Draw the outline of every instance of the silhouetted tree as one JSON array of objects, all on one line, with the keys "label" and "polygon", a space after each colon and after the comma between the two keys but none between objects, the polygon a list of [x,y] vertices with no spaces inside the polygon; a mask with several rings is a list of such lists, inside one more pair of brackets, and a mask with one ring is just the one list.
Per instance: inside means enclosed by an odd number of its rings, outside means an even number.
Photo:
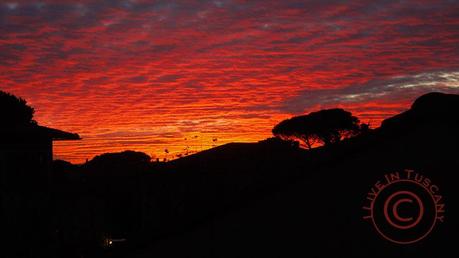
[{"label": "silhouetted tree", "polygon": [[337,142],[344,138],[346,138],[358,134],[360,131],[360,126],[358,118],[354,116],[349,112],[338,108],[330,109],[318,111],[284,120],[275,126],[272,131],[274,135],[283,139],[302,141],[310,150],[315,143],[320,143],[324,145],[329,145]]},{"label": "silhouetted tree", "polygon": [[366,133],[370,131],[371,130],[370,125],[370,123],[362,123],[359,125],[359,129],[360,133]]},{"label": "silhouetted tree", "polygon": [[27,104],[26,100],[15,96],[11,94],[0,90],[0,119],[2,126],[33,125],[37,123],[33,120],[34,108],[33,108]]},{"label": "silhouetted tree", "polygon": [[132,176],[133,171],[142,170],[148,167],[151,163],[151,157],[146,154],[142,152],[130,151],[125,151],[117,153],[106,153],[95,157],[87,163],[85,165],[88,170],[92,171],[92,174],[103,176]]},{"label": "silhouetted tree", "polygon": [[96,232],[102,236],[123,237],[128,237],[136,233],[141,228],[142,206],[145,200],[145,191],[144,182],[146,174],[152,168],[151,157],[142,152],[127,151],[116,153],[106,153],[95,157],[86,164],[82,166],[85,180],[88,186],[88,193],[91,199],[92,199],[88,205],[94,205],[98,217],[96,217],[94,222],[98,227]]}]

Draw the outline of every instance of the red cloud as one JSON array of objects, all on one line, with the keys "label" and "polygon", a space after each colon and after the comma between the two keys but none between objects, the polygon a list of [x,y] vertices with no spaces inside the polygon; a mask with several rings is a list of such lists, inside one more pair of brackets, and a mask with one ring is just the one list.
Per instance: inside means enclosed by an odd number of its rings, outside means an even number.
[{"label": "red cloud", "polygon": [[[37,110],[37,120],[43,124],[81,133],[85,140],[74,143],[57,143],[56,153],[58,157],[77,162],[103,152],[134,149],[163,157],[165,147],[177,154],[187,148],[197,151],[217,144],[211,139],[218,138],[218,144],[234,141],[255,141],[269,136],[272,126],[283,118],[327,106],[342,106],[357,114],[364,120],[378,121],[406,108],[414,96],[428,90],[458,91],[459,53],[458,4],[449,1],[416,1],[400,3],[373,1],[345,4],[316,1],[305,3],[286,1],[221,1],[217,3],[198,1],[108,1],[82,1],[78,4],[64,1],[19,1],[15,6],[0,3],[0,88],[26,98]],[[420,83],[424,74],[435,74],[436,81],[430,80],[428,85]],[[400,77],[409,79],[391,88],[387,85]],[[446,83],[441,74],[457,79]],[[350,101],[346,100],[359,93],[365,93]],[[408,83],[417,89],[405,87]]]}]

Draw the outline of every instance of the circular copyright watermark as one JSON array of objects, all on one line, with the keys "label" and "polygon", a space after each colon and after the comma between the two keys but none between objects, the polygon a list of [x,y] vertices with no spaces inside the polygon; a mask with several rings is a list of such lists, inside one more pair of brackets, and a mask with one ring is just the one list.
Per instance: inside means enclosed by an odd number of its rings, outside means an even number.
[{"label": "circular copyright watermark", "polygon": [[376,182],[367,194],[366,203],[363,207],[365,214],[363,218],[371,222],[378,233],[384,238],[394,243],[401,244],[411,244],[419,241],[425,238],[434,228],[437,222],[444,222],[445,205],[443,201],[443,197],[440,193],[440,188],[427,177],[412,170],[406,169],[400,172],[396,172],[385,174],[382,180]]}]

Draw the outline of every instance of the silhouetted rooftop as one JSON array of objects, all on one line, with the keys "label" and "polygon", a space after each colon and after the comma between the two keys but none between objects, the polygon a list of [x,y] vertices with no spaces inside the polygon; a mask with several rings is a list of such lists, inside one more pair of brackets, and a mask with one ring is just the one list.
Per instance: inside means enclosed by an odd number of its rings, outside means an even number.
[{"label": "silhouetted rooftop", "polygon": [[31,125],[29,126],[16,126],[0,128],[0,134],[4,137],[16,136],[16,137],[20,136],[29,137],[48,138],[52,140],[79,140],[81,139],[79,135],[75,133],[66,132],[64,131],[47,127],[35,125]]}]

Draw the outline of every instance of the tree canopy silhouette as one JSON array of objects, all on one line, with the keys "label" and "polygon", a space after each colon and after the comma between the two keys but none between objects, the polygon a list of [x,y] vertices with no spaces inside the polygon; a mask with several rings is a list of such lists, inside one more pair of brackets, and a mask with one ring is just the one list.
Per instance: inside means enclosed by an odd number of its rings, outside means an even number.
[{"label": "tree canopy silhouette", "polygon": [[20,126],[35,125],[36,123],[33,119],[34,112],[34,108],[33,108],[27,104],[26,100],[15,96],[11,94],[0,90],[0,120],[3,127]]},{"label": "tree canopy silhouette", "polygon": [[106,176],[132,176],[133,171],[142,170],[150,165],[151,157],[146,154],[142,152],[130,151],[125,151],[117,153],[106,153],[95,157],[84,165],[90,172],[91,170],[93,175],[105,177]]},{"label": "tree canopy silhouette", "polygon": [[328,109],[310,113],[306,115],[297,116],[282,121],[273,128],[272,133],[277,137],[282,139],[295,140],[299,141],[305,144],[310,150],[313,145],[317,143],[325,145],[329,145],[338,142],[342,139],[358,134],[360,131],[360,123],[357,117],[354,116],[349,112],[339,108]]}]

